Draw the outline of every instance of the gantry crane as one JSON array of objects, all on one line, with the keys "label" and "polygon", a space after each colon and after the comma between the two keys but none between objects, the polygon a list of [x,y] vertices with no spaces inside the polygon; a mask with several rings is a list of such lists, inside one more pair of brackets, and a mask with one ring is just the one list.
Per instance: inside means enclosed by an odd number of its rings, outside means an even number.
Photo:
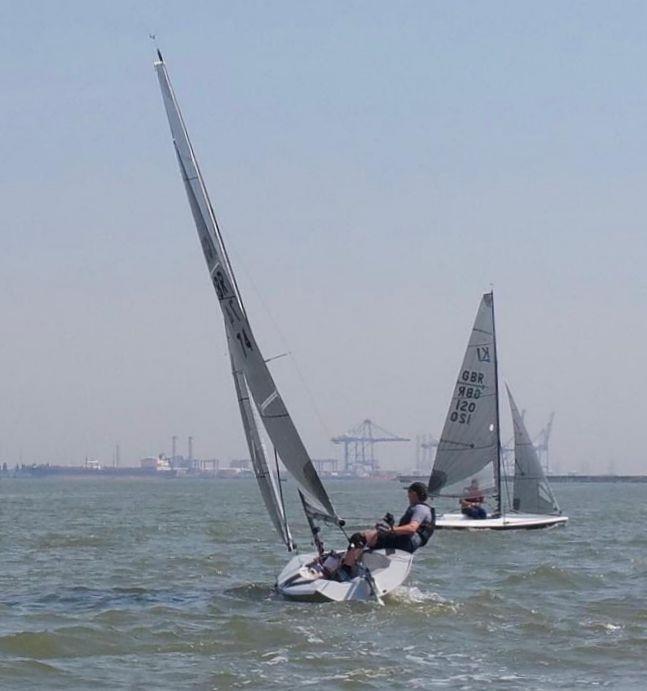
[{"label": "gantry crane", "polygon": [[411,440],[400,436],[392,434],[374,423],[370,419],[366,419],[361,423],[343,434],[332,438],[332,443],[344,445],[344,469],[346,473],[361,474],[363,470],[373,475],[379,468],[374,452],[374,445],[378,443],[395,442],[406,442]]},{"label": "gantry crane", "polygon": [[545,474],[548,475],[550,470],[549,463],[549,442],[552,430],[553,422],[555,413],[551,412],[549,419],[546,425],[539,433],[533,442],[539,456],[540,462],[542,464]]},{"label": "gantry crane", "polygon": [[431,434],[424,434],[416,436],[416,457],[415,470],[419,473],[423,472],[426,473],[430,472],[435,458],[435,451],[438,447],[440,441]]}]

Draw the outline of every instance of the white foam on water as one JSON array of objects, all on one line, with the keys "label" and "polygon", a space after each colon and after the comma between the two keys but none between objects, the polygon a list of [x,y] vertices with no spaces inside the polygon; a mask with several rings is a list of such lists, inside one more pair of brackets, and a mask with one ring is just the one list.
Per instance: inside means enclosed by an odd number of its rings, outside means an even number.
[{"label": "white foam on water", "polygon": [[296,626],[295,630],[302,633],[308,643],[315,644],[319,644],[324,643],[324,640],[317,635],[312,630],[302,626]]},{"label": "white foam on water", "polygon": [[278,655],[264,662],[266,663],[263,664],[274,665],[284,663],[288,661],[287,657],[280,655]]},{"label": "white foam on water", "polygon": [[457,610],[457,604],[435,592],[425,592],[421,590],[416,586],[399,586],[390,593],[389,598],[393,600],[405,603],[411,603],[415,604],[426,603],[435,603],[439,605],[447,606]]},{"label": "white foam on water", "polygon": [[624,625],[616,624],[609,622],[603,622],[591,620],[585,620],[580,622],[580,626],[590,629],[599,631],[601,630],[608,634],[624,629]]},{"label": "white foam on water", "polygon": [[280,650],[269,651],[261,655],[262,658],[270,658],[263,660],[263,664],[274,666],[275,665],[288,662],[287,651],[286,649],[278,649]]},{"label": "white foam on water", "polygon": [[615,631],[619,630],[623,628],[621,625],[616,625],[609,623],[607,623],[602,626],[608,631]]}]

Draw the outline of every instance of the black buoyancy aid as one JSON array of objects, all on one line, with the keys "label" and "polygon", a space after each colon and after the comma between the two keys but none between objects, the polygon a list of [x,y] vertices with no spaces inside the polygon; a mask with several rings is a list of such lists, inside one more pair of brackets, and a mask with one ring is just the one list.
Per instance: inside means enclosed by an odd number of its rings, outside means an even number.
[{"label": "black buoyancy aid", "polygon": [[409,506],[398,523],[399,526],[406,525],[411,522],[411,520],[415,506],[422,505],[426,506],[430,509],[431,517],[431,521],[425,521],[420,524],[416,532],[421,537],[422,545],[425,545],[430,538],[434,531],[436,518],[434,508],[425,502],[421,502],[413,506]]}]

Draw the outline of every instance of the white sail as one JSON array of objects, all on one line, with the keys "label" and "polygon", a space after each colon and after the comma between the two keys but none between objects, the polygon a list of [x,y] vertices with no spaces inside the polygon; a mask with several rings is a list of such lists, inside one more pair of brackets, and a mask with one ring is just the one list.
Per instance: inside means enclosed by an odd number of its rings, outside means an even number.
[{"label": "white sail", "polygon": [[236,369],[242,372],[264,426],[285,467],[303,489],[330,519],[339,522],[338,517],[284,404],[257,344],[246,316],[211,203],[174,94],[162,56],[158,51],[159,61],[153,63],[157,74],[183,180],[211,278],[222,309],[230,349]]},{"label": "white sail", "polygon": [[254,416],[254,412],[243,373],[234,369],[232,360],[232,371],[242,420],[252,464],[262,497],[273,524],[276,530],[290,552],[294,546],[274,476],[269,467]]},{"label": "white sail", "polygon": [[489,292],[482,297],[461,368],[456,383],[438,447],[429,484],[430,493],[434,495],[460,497],[468,480],[478,479],[481,493],[485,495],[497,495],[499,448],[498,413],[497,357],[494,327],[493,294]]},{"label": "white sail", "polygon": [[560,513],[559,507],[542,469],[536,450],[529,435],[509,388],[506,386],[512,415],[514,430],[515,447],[514,451],[515,465],[513,492],[513,509],[518,512],[537,514],[549,514]]}]

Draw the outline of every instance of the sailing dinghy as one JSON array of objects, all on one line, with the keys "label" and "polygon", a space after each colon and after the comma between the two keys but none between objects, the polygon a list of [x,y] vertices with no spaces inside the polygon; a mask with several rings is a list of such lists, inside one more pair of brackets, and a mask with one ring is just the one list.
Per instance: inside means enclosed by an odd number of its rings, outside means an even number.
[{"label": "sailing dinghy", "polygon": [[[337,553],[326,553],[320,538],[318,520],[336,526],[343,532],[344,522],[337,514],[284,403],[254,336],[206,187],[161,54],[157,51],[158,60],[154,62],[182,178],[209,272],[223,315],[232,372],[242,423],[254,471],[266,509],[277,532],[289,552],[296,549],[288,524],[279,475],[279,458],[298,486],[301,500],[317,551],[293,556],[277,579],[277,590],[287,598],[325,601],[378,600],[406,580],[411,568],[412,555],[399,550],[376,550],[364,552],[355,576],[344,581],[324,577],[323,562],[330,556],[338,560]],[[268,462],[257,419],[261,422],[274,449],[274,470]]]},{"label": "sailing dinghy", "polygon": [[515,444],[515,467],[512,503],[504,501],[507,487],[502,466],[500,428],[498,370],[493,292],[482,297],[463,361],[455,386],[429,482],[430,496],[453,498],[457,501],[469,495],[468,481],[478,488],[477,495],[483,498],[490,509],[483,518],[472,518],[460,512],[443,513],[436,519],[436,529],[486,530],[536,529],[564,525],[569,518],[562,516],[544,473],[521,416],[508,389],[514,426]]}]

